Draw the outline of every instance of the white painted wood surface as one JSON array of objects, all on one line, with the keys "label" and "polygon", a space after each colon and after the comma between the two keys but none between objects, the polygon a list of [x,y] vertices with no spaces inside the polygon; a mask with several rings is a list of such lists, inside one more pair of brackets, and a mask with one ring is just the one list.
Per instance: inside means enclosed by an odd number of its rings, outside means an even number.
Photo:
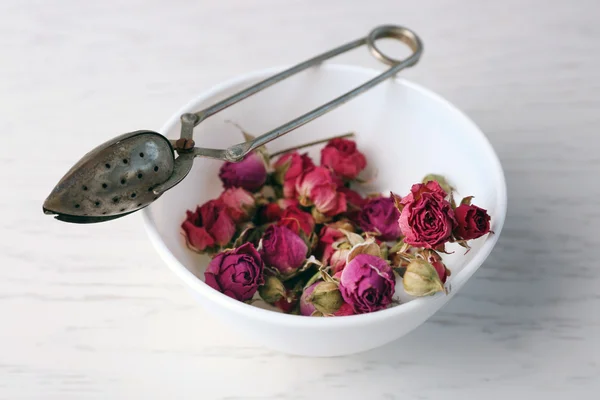
[{"label": "white painted wood surface", "polygon": [[[57,1],[3,0],[0,4],[0,268],[0,399],[473,399],[535,398],[560,399],[597,395],[600,389],[600,295],[599,230],[600,116],[600,4],[596,1],[396,1]],[[60,223],[40,213],[42,201],[62,174],[87,150],[120,133],[142,128],[159,129],[168,116],[197,93],[236,74],[273,65],[290,64],[365,33],[373,26],[384,23],[406,24],[422,36],[426,50],[421,63],[403,75],[442,94],[470,115],[485,131],[504,164],[509,188],[509,211],[505,230],[491,258],[451,303],[427,323],[400,341],[371,352],[346,358],[318,359],[288,357],[245,342],[242,332],[231,332],[204,313],[156,256],[136,215],[104,225],[82,226]],[[357,51],[336,61],[383,68],[365,52]]]}]

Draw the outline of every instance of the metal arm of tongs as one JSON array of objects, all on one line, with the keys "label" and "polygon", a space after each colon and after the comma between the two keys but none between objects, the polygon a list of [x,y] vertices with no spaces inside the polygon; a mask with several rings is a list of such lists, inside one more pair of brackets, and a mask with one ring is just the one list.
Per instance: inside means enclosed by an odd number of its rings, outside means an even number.
[{"label": "metal arm of tongs", "polygon": [[[355,40],[310,59],[258,83],[222,101],[196,113],[186,113],[181,116],[181,134],[179,140],[170,140],[156,132],[144,130],[132,132],[117,137],[97,147],[87,154],[67,172],[55,187],[44,203],[43,208],[45,213],[55,215],[58,220],[77,223],[90,223],[106,221],[124,216],[145,207],[186,177],[190,171],[195,157],[207,157],[234,162],[241,160],[248,153],[334,109],[404,69],[417,63],[423,51],[423,45],[415,33],[403,27],[395,26],[380,26],[371,31],[366,37]],[[317,64],[366,44],[377,59],[391,66],[388,70],[341,96],[285,124],[244,143],[240,143],[225,149],[210,149],[194,147],[193,128],[211,116],[240,101],[276,83]],[[403,61],[390,58],[381,52],[375,43],[378,38],[395,38],[407,44],[414,52]]]},{"label": "metal arm of tongs", "polygon": [[[315,119],[336,108],[406,68],[415,65],[419,60],[423,51],[423,44],[419,37],[412,31],[404,27],[391,25],[384,25],[375,28],[365,37],[350,42],[316,56],[281,72],[196,113],[186,113],[181,116],[181,131],[180,140],[172,142],[176,151],[181,155],[176,161],[174,173],[170,180],[154,189],[157,194],[166,191],[184,178],[191,169],[193,157],[206,157],[236,162],[244,158],[247,154],[273,140]],[[206,119],[236,103],[249,97],[289,77],[329,59],[359,47],[366,44],[375,57],[386,64],[391,66],[388,70],[348,92],[309,112],[268,132],[261,135],[252,140],[234,145],[226,149],[212,149],[193,147],[193,128]],[[412,54],[404,60],[398,60],[385,55],[377,46],[376,41],[382,38],[393,38],[401,41],[410,47]]]}]

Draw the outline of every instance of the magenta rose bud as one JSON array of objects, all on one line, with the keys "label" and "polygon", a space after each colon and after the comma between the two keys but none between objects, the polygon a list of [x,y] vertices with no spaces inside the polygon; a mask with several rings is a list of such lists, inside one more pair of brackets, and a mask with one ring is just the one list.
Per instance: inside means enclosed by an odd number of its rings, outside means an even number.
[{"label": "magenta rose bud", "polygon": [[254,196],[243,188],[236,188],[228,188],[223,192],[218,199],[227,206],[230,215],[234,222],[238,223],[241,222],[248,221],[252,215],[253,215],[256,203]]},{"label": "magenta rose bud", "polygon": [[308,246],[298,235],[288,228],[284,226],[271,225],[266,230],[262,238],[262,244],[261,255],[263,260],[268,267],[275,268],[283,277],[292,275],[303,265],[306,259],[308,250]]},{"label": "magenta rose bud", "polygon": [[341,138],[330,140],[330,142],[321,150],[321,165],[331,169],[339,176],[348,179],[355,179],[360,172],[366,167],[367,163],[365,156],[357,150],[356,142]]},{"label": "magenta rose bud", "polygon": [[314,168],[314,163],[307,153],[301,155],[295,151],[283,155],[273,164],[276,179],[283,187],[284,198],[296,198],[296,181],[298,177]]},{"label": "magenta rose bud", "polygon": [[347,264],[341,273],[340,284],[340,291],[345,302],[351,305],[357,314],[372,312],[386,308],[391,303],[395,290],[395,278],[391,267],[382,259],[376,256],[365,254],[359,254]]},{"label": "magenta rose bud", "polygon": [[204,251],[208,248],[219,246],[224,246],[230,242],[235,232],[235,224],[228,213],[227,208],[221,201],[215,200],[211,200],[197,208],[195,212],[187,211],[187,217],[182,226],[188,242],[191,246],[199,251]]},{"label": "magenta rose bud", "polygon": [[476,239],[490,232],[490,217],[486,210],[480,208],[474,205],[470,205],[462,204],[454,210],[457,222],[457,226],[455,230],[455,234],[459,239],[466,240]]},{"label": "magenta rose bud", "polygon": [[320,282],[316,282],[305,289],[304,290],[300,299],[300,314],[306,316],[311,316],[315,313],[316,309],[314,305],[307,300],[311,295],[315,288]]},{"label": "magenta rose bud", "polygon": [[456,224],[454,212],[449,202],[445,199],[446,193],[436,181],[430,181],[425,184],[416,184],[412,186],[411,191],[407,196],[400,200],[402,208],[401,214],[398,222],[402,233],[405,237],[404,242],[415,247],[435,248],[443,244],[449,239]]},{"label": "magenta rose bud", "polygon": [[400,213],[396,207],[392,198],[386,197],[379,197],[367,201],[357,218],[362,229],[367,232],[374,232],[380,234],[377,238],[383,241],[393,241],[398,239],[402,235],[398,221]]},{"label": "magenta rose bud", "polygon": [[253,192],[261,188],[265,182],[267,177],[267,172],[265,163],[262,157],[258,153],[254,152],[248,155],[241,161],[235,163],[231,162],[226,162],[220,167],[219,176],[225,188],[236,187],[240,187]]},{"label": "magenta rose bud", "polygon": [[301,210],[296,206],[291,206],[284,210],[280,220],[279,219],[278,225],[287,227],[295,233],[299,235],[301,231],[308,237],[313,231],[315,227],[315,223],[314,219],[311,214],[308,213]]},{"label": "magenta rose bud", "polygon": [[263,278],[262,274],[264,265],[259,254],[251,243],[246,243],[236,249],[223,251],[211,260],[204,274],[206,283],[217,291],[221,292],[230,297],[240,301],[245,301],[251,299],[256,292],[258,288],[263,282]]}]

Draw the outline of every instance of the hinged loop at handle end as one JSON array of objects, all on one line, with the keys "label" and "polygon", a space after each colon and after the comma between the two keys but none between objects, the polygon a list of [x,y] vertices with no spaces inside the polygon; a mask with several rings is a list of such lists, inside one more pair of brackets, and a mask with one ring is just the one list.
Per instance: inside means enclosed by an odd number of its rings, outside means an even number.
[{"label": "hinged loop at handle end", "polygon": [[[421,39],[412,31],[404,27],[391,25],[383,25],[372,30],[367,37],[367,45],[372,54],[379,60],[388,65],[393,66],[402,63],[406,63],[406,67],[410,67],[416,64],[419,60],[423,51],[423,45]],[[404,60],[399,60],[388,56],[381,51],[377,46],[376,41],[382,38],[390,38],[397,39],[408,45],[413,52],[410,57]]]}]

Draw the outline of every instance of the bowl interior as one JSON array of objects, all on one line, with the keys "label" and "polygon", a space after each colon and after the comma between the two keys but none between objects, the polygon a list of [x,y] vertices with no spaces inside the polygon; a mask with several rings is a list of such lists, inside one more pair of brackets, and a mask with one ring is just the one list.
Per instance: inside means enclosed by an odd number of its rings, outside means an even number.
[{"label": "bowl interior", "polygon": [[[505,182],[499,162],[487,140],[470,120],[444,100],[417,85],[398,79],[385,82],[320,118],[268,144],[267,148],[273,152],[307,142],[355,131],[359,149],[367,155],[370,173],[377,175],[374,181],[364,187],[364,191],[393,191],[403,196],[427,173],[444,174],[458,191],[458,201],[462,196],[473,195],[475,204],[488,210],[492,218],[492,228],[497,233],[474,241],[472,250],[465,256],[463,248],[455,247],[456,253],[444,257],[452,273],[450,281],[456,290],[474,272],[493,247],[504,221],[506,204]],[[195,130],[196,145],[200,147],[225,148],[243,140],[240,130],[230,122],[238,123],[249,134],[260,135],[334,98],[374,76],[379,72],[352,67],[325,65],[284,81],[225,110],[201,123]],[[196,158],[192,171],[184,180],[145,210],[147,222],[179,264],[201,280],[209,258],[187,250],[180,228],[186,210],[193,210],[198,205],[219,195],[222,189],[217,173],[222,161]],[[180,113],[198,111],[276,72],[272,69],[248,75],[218,86],[190,103],[173,116],[161,132],[169,138],[178,138],[180,129],[179,118]],[[315,161],[319,161],[319,146],[308,151]],[[409,298],[398,290],[401,300]]]}]

